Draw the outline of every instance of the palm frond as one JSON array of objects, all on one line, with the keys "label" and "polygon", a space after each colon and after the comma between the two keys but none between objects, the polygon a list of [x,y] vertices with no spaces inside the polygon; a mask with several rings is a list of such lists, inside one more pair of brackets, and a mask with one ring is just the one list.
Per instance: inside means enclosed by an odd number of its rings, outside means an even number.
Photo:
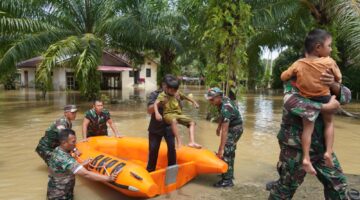
[{"label": "palm frond", "polygon": [[335,22],[338,26],[338,33],[341,38],[348,43],[347,52],[351,58],[352,62],[359,63],[360,61],[360,5],[360,1],[356,0],[343,0],[341,1],[337,0],[331,4],[330,12],[334,13],[334,18]]},{"label": "palm frond", "polygon": [[0,34],[13,33],[33,33],[48,30],[54,28],[52,26],[46,23],[37,21],[37,20],[22,18],[12,18],[6,17],[2,16],[4,17],[0,17]]},{"label": "palm frond", "polygon": [[99,81],[100,79],[100,75],[97,69],[100,63],[102,54],[103,44],[101,40],[92,34],[85,34],[83,38],[81,38],[82,50],[77,61],[75,68],[76,76],[80,83],[80,89],[82,94],[90,99],[95,99],[98,95],[100,89],[100,85]]},{"label": "palm frond", "polygon": [[74,36],[71,36],[63,40],[61,40],[53,44],[47,49],[43,55],[43,59],[39,66],[37,70],[37,81],[42,83],[46,86],[49,87],[51,84],[51,77],[50,75],[52,71],[55,67],[59,66],[62,61],[75,57],[78,53],[80,48],[80,41],[78,37]]},{"label": "palm frond", "polygon": [[36,34],[28,35],[23,36],[16,41],[4,54],[0,60],[0,72],[4,73],[9,70],[15,68],[16,64],[17,63],[25,59],[28,59],[36,55],[37,53],[47,49],[50,44],[59,40],[66,37],[69,33],[65,31],[61,31],[57,30],[58,31],[51,31],[41,32]]}]

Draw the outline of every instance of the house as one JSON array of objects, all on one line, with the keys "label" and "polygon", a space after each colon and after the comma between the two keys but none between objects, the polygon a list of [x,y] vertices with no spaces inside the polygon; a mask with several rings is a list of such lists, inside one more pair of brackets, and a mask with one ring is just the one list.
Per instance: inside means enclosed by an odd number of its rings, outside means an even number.
[{"label": "house", "polygon": [[[100,66],[97,67],[101,74],[101,89],[105,90],[110,89],[127,89],[135,86],[146,89],[153,90],[157,88],[157,63],[149,58],[145,58],[145,62],[141,65],[134,68],[130,63],[126,56],[114,54],[104,50],[103,53]],[[75,81],[73,69],[61,67],[57,68],[51,73],[53,86],[53,90],[64,90],[77,89],[76,81]],[[16,64],[21,75],[21,79],[20,83],[22,87],[31,88],[35,87],[35,80],[36,68],[41,62],[43,58],[39,56]]]}]

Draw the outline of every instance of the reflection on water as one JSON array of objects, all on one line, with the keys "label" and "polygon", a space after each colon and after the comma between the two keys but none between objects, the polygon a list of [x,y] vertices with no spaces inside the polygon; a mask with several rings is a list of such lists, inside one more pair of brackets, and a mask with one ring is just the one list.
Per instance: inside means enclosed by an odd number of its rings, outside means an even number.
[{"label": "reflection on water", "polygon": [[[40,93],[30,89],[22,89],[17,91],[0,91],[0,199],[44,199],[46,194],[47,174],[46,166],[34,151],[40,137],[44,134],[44,130],[57,118],[61,116],[63,105],[73,103],[79,105],[79,111],[76,119],[73,124],[74,129],[81,139],[81,124],[85,111],[91,107],[91,103],[81,100],[78,92],[52,92],[42,101]],[[278,130],[280,126],[282,97],[273,95],[257,94],[242,95],[238,101],[244,122],[244,132],[238,144],[236,152],[235,173],[237,182],[253,182],[262,183],[272,178],[275,173],[275,165],[277,161],[279,151],[276,136]],[[149,118],[146,112],[146,97],[150,92],[143,89],[121,91],[113,90],[102,92],[113,100],[118,100],[119,104],[109,104],[104,106],[111,111],[112,118],[115,122],[120,132],[128,136],[147,137],[147,129]],[[360,174],[359,144],[360,140],[359,128],[360,120],[336,116],[335,124],[335,149],[346,173]],[[206,148],[214,151],[218,150],[219,140],[215,133],[217,124],[204,120],[209,103],[204,99],[205,88],[195,86],[191,87],[187,86],[181,89],[186,93],[191,93],[200,105],[200,109],[193,109],[190,104],[184,103],[184,113],[189,115],[197,121],[196,133],[196,140]],[[127,198],[101,184],[79,178],[78,177],[75,190],[76,199],[127,199]],[[191,199],[189,195],[194,195],[212,190],[211,183],[217,181],[218,177],[213,175],[199,177],[182,188],[175,199]],[[344,107],[354,112],[360,112],[360,104],[354,103]],[[187,129],[181,127],[184,142],[188,141]],[[127,100],[132,99],[134,95],[140,97],[143,101],[132,102]],[[163,195],[155,199],[167,199]]]}]

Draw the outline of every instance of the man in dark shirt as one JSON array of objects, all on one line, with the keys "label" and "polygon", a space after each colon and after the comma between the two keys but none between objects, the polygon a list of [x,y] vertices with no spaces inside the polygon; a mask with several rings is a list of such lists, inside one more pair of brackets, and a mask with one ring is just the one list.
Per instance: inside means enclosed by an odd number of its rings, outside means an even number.
[{"label": "man in dark shirt", "polygon": [[[154,104],[158,96],[164,89],[166,80],[172,80],[177,78],[171,75],[166,75],[162,82],[162,88],[155,91],[151,93],[149,97],[148,106],[147,110],[150,115],[151,113],[151,118],[148,129],[149,133],[149,158],[147,166],[147,171],[151,172],[155,170],[157,162],[158,154],[162,138],[163,136],[167,144],[168,154],[168,166],[175,165],[176,163],[176,157],[175,142],[174,135],[171,130],[171,127],[163,121],[157,121],[155,117],[154,108]],[[163,109],[159,106],[159,111],[162,116],[163,113]]]}]

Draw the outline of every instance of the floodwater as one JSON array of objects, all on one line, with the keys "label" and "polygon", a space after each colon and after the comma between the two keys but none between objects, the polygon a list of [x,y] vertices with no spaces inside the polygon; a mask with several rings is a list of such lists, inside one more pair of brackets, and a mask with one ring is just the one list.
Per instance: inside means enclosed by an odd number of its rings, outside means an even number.
[{"label": "floodwater", "polygon": [[[23,89],[15,91],[6,91],[0,90],[0,199],[46,199],[47,179],[47,167],[34,151],[39,139],[44,135],[44,131],[54,120],[62,115],[62,107],[66,104],[77,104],[80,108],[76,119],[73,123],[73,128],[77,133],[78,139],[81,139],[81,125],[85,111],[91,107],[90,103],[80,100],[78,92],[51,92],[45,101],[40,99],[40,94],[31,89]],[[252,95],[245,95],[239,99],[239,104],[244,120],[244,132],[237,146],[235,168],[236,184],[251,183],[262,185],[267,181],[276,178],[275,166],[277,161],[279,150],[276,137],[280,124],[282,99],[281,95],[256,94]],[[103,93],[113,99],[124,100],[119,104],[106,104],[105,107],[110,110],[112,117],[121,133],[127,136],[147,137],[147,129],[149,118],[146,112],[146,102],[135,103],[127,100],[135,95],[145,100],[148,91],[139,89],[134,91],[107,91]],[[360,175],[360,150],[359,146],[360,140],[360,120],[346,117],[335,116],[335,150],[346,173]],[[200,109],[196,110],[187,104],[184,108],[184,113],[192,116],[197,121],[196,140],[206,148],[216,152],[220,141],[215,132],[217,125],[205,120],[206,112],[208,105],[204,98],[205,89],[197,86],[183,88],[184,93],[190,93],[200,102]],[[203,175],[196,178],[179,190],[167,195],[159,196],[154,199],[208,199],[204,195],[216,191],[210,186],[220,178],[215,175]],[[75,199],[99,200],[108,199],[130,199],[102,184],[77,177],[75,192]],[[344,108],[354,112],[360,112],[360,103],[352,103]],[[181,129],[184,143],[188,139],[186,129]]]}]

